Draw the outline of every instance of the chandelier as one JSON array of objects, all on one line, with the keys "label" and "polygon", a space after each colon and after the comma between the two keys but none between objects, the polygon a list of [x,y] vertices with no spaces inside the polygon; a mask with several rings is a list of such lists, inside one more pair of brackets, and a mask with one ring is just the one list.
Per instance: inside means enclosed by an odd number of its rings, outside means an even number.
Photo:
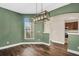
[{"label": "chandelier", "polygon": [[34,22],[37,21],[45,21],[49,20],[49,14],[47,10],[44,10],[43,12],[43,4],[41,2],[41,12],[39,13],[37,13],[37,2],[36,4],[36,15],[33,17],[32,18]]}]

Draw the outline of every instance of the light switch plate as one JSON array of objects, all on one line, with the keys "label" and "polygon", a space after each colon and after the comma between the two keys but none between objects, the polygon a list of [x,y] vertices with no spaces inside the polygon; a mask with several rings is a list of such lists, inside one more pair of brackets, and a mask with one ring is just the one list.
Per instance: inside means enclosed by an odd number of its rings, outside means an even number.
[{"label": "light switch plate", "polygon": [[77,48],[79,49],[79,45]]},{"label": "light switch plate", "polygon": [[7,41],[6,44],[9,44],[11,42]]}]

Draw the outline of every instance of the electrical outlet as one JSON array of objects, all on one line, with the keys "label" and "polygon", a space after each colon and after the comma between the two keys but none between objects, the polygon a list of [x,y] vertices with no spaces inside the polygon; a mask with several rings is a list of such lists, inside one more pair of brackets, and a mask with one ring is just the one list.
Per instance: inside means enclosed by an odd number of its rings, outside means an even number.
[{"label": "electrical outlet", "polygon": [[79,45],[77,48],[79,49]]},{"label": "electrical outlet", "polygon": [[6,44],[9,44],[11,42],[7,41]]}]

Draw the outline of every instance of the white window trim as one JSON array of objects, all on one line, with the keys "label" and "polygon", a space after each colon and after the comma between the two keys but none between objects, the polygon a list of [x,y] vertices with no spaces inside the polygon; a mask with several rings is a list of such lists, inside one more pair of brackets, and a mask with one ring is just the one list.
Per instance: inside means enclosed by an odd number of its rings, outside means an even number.
[{"label": "white window trim", "polygon": [[32,22],[33,24],[32,23],[33,26],[33,30],[32,28],[33,32],[33,37],[31,38],[27,38],[26,35],[25,25],[24,28],[24,39],[27,40],[34,40],[34,22]]}]

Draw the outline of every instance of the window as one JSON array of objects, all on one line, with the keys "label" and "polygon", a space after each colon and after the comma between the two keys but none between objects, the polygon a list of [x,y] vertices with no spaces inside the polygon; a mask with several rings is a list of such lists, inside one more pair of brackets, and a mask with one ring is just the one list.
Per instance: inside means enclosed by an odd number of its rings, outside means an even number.
[{"label": "window", "polygon": [[24,38],[27,39],[33,39],[34,35],[34,25],[32,21],[30,21],[32,20],[28,18],[24,18]]}]

